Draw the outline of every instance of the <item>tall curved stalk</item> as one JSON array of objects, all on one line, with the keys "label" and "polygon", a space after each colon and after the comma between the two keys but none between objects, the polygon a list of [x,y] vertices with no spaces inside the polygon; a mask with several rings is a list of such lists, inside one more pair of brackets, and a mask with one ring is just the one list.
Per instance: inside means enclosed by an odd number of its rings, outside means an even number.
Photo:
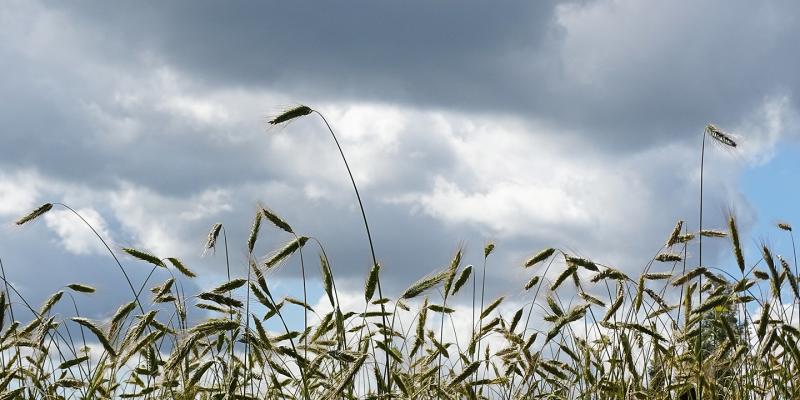
[{"label": "tall curved stalk", "polygon": [[[699,222],[698,245],[699,246],[698,261],[699,267],[703,265],[702,259],[703,219],[703,192],[704,162],[705,140],[708,129],[707,127],[702,136],[700,172],[700,194],[699,217]],[[698,375],[698,380],[697,385],[700,399],[702,399],[703,389],[703,381],[699,378],[702,373],[702,365],[703,361],[702,352],[703,339],[702,332],[702,319],[699,324],[699,331],[697,349]],[[698,295],[699,293],[699,303],[702,304],[702,286],[702,274],[699,278]],[[688,313],[687,315],[687,322],[688,320]]]},{"label": "tall curved stalk", "polygon": [[[323,121],[328,129],[336,145],[346,169],[354,190],[359,206],[369,245],[373,266],[378,265],[374,245],[362,200],[348,162],[341,146],[334,132],[326,118],[318,110],[313,110]],[[385,372],[387,383],[387,390],[391,390],[390,386],[391,380],[389,371],[390,367],[390,358],[388,352],[385,355]],[[385,305],[381,303],[382,322],[384,326],[387,326],[385,311]],[[378,277],[377,282],[377,287],[379,298],[383,298],[380,279]],[[384,341],[389,349],[389,341],[388,334],[384,331]]]},{"label": "tall curved stalk", "polygon": [[[721,144],[732,148],[737,146],[736,142],[729,136],[714,125],[708,124],[704,130],[702,135],[700,169],[700,195],[699,214],[698,251],[698,262],[699,266],[703,266],[702,257],[703,221],[703,200],[704,178],[704,160],[706,136],[709,136],[717,142]],[[702,319],[699,327],[697,361],[698,359],[698,368],[701,374],[703,361],[702,354],[702,346],[703,342],[702,335]],[[699,302],[702,303],[702,275],[699,276]],[[698,388],[699,398],[702,399],[703,389],[702,381],[698,380]]]},{"label": "tall curved stalk", "polygon": [[[342,148],[330,124],[323,114],[318,111],[306,106],[298,106],[285,112],[269,121],[270,124],[275,125],[287,122],[293,119],[313,113],[316,113],[323,121],[330,133],[336,145],[342,160],[345,166],[356,196],[366,233],[370,251],[373,266],[378,265],[375,249],[363,203],[356,183],[350,167]],[[387,391],[391,391],[391,380],[389,372],[390,366],[390,355],[386,353],[385,363],[386,387]],[[387,326],[385,311],[385,305],[381,303],[382,322],[384,326]],[[377,280],[377,287],[379,298],[383,298],[381,283],[379,277]],[[389,343],[388,333],[384,332],[384,340],[388,349]]]}]

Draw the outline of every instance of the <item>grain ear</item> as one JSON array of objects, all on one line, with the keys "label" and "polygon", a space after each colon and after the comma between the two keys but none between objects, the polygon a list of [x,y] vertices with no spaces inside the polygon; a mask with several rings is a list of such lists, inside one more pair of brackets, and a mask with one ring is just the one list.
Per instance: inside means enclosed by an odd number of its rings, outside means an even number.
[{"label": "grain ear", "polygon": [[34,220],[43,215],[49,211],[53,208],[53,204],[49,203],[45,203],[28,214],[22,217],[16,221],[16,225],[22,225],[29,222]]},{"label": "grain ear", "polygon": [[712,138],[717,142],[725,146],[732,147],[736,147],[737,145],[735,141],[727,134],[714,125],[709,123],[706,127],[705,132]]},{"label": "grain ear", "polygon": [[302,105],[289,109],[269,120],[269,124],[274,125],[285,123],[297,118],[310,114],[313,110],[309,107]]},{"label": "grain ear", "polygon": [[216,244],[217,240],[222,228],[223,227],[221,223],[215,223],[210,230],[207,236],[206,242],[204,246],[204,254],[211,250],[216,250]]},{"label": "grain ear", "polygon": [[372,267],[368,275],[367,279],[365,283],[365,299],[368,303],[372,298],[376,289],[379,277],[380,265],[376,263]]},{"label": "grain ear", "polygon": [[98,340],[111,357],[116,357],[117,353],[109,340],[103,332],[93,323],[85,318],[73,317],[72,320],[77,323],[88,329],[96,336]]}]

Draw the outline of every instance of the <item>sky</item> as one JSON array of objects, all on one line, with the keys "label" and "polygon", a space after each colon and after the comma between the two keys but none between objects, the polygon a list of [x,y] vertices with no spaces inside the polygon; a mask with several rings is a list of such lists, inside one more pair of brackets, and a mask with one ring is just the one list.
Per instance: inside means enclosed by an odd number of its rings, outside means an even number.
[{"label": "sky", "polygon": [[[473,2],[469,1],[409,2],[64,2],[0,0],[0,229],[0,255],[8,278],[35,303],[66,284],[80,282],[95,285],[103,301],[84,301],[85,313],[100,318],[128,299],[127,285],[103,246],[77,218],[60,206],[33,223],[18,228],[12,222],[44,202],[62,202],[78,210],[117,251],[129,246],[184,260],[201,278],[181,281],[190,292],[214,286],[227,276],[224,251],[200,257],[207,232],[216,221],[226,226],[232,275],[242,275],[247,259],[246,240],[257,204],[266,205],[287,220],[297,232],[320,239],[328,253],[341,290],[359,297],[371,259],[354,193],[334,144],[319,117],[309,116],[271,128],[266,121],[288,108],[305,103],[328,118],[346,153],[363,198],[387,295],[398,294],[420,276],[445,265],[459,247],[465,248],[465,263],[482,265],[483,246],[491,239],[498,248],[489,260],[488,291],[522,296],[523,260],[545,247],[555,247],[636,274],[653,257],[679,219],[696,231],[698,220],[700,146],[705,125],[712,122],[737,140],[736,150],[708,146],[705,159],[704,226],[721,228],[732,211],[751,247],[765,240],[786,252],[787,238],[774,228],[776,221],[798,222],[796,172],[800,170],[799,123],[800,5],[792,1],[686,1],[652,2],[622,0]],[[277,291],[298,294],[300,270],[295,259],[269,275]],[[264,257],[291,237],[275,229],[265,229],[256,247],[256,256]],[[705,262],[731,266],[726,244],[712,244]],[[120,258],[138,286],[150,269],[130,258]],[[308,277],[317,282],[316,248],[309,248]],[[159,270],[148,284],[154,285],[169,276]],[[320,298],[319,286],[312,284],[312,297]]]}]

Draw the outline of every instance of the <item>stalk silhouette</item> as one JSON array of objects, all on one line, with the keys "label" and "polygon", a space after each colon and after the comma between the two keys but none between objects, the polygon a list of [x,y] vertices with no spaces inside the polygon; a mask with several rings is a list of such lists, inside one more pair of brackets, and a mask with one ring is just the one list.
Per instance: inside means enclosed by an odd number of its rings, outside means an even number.
[{"label": "stalk silhouette", "polygon": [[[269,121],[270,124],[275,125],[288,122],[296,118],[315,113],[322,119],[330,133],[336,145],[342,160],[345,166],[356,196],[366,233],[372,261],[372,268],[378,265],[375,249],[363,203],[356,183],[350,167],[344,152],[331,126],[328,121],[322,113],[307,106],[299,106],[286,111]],[[389,371],[390,367],[390,357],[388,353],[389,340],[388,333],[384,332],[384,340],[387,347],[385,373],[387,382],[386,385],[386,390],[391,390],[391,380]],[[383,325],[387,327],[384,302],[380,304],[381,309]],[[379,298],[383,299],[382,289],[379,277],[376,281]]]},{"label": "stalk silhouette", "polygon": [[[734,148],[737,146],[736,142],[729,136],[723,132],[713,124],[708,124],[704,130],[702,135],[700,169],[700,199],[699,210],[698,255],[698,266],[703,267],[702,241],[704,236],[703,231],[703,210],[704,168],[704,161],[706,136],[710,136],[714,140],[722,145]],[[702,353],[702,320],[699,325],[700,333],[698,336],[697,357],[699,370],[702,372],[702,366],[703,362]],[[703,290],[702,275],[699,276],[699,301],[702,303]],[[702,382],[699,379],[697,383],[698,387],[699,397],[702,400],[703,390]]]}]

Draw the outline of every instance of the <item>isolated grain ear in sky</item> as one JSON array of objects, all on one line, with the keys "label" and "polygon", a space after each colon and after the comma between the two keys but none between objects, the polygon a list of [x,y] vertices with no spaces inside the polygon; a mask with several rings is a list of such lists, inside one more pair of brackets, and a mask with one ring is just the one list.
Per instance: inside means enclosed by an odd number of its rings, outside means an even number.
[{"label": "isolated grain ear in sky", "polygon": [[[233,264],[245,264],[247,231],[258,200],[275,210],[299,232],[318,237],[329,251],[336,275],[357,289],[371,265],[359,213],[336,149],[317,118],[299,119],[284,127],[267,130],[266,121],[285,108],[305,103],[325,113],[339,135],[361,189],[388,291],[395,294],[416,278],[447,263],[461,240],[465,243],[467,264],[479,261],[485,240],[497,241],[489,290],[520,281],[522,260],[542,248],[554,246],[635,272],[653,255],[679,218],[696,227],[699,143],[704,126],[713,122],[740,139],[737,152],[710,151],[706,173],[707,226],[724,226],[724,211],[734,209],[746,236],[754,225],[769,219],[774,200],[752,203],[759,190],[742,185],[748,170],[770,168],[775,157],[797,158],[800,8],[796,2],[678,1],[655,3],[639,1],[510,2],[502,5],[474,2],[239,3],[193,2],[138,3],[8,1],[0,9],[0,79],[0,217],[9,222],[0,228],[0,253],[10,277],[31,292],[47,295],[66,282],[89,279],[112,298],[123,285],[100,246],[65,214],[55,213],[21,230],[10,225],[17,217],[46,201],[63,201],[86,212],[116,247],[137,246],[163,256],[179,256],[207,279],[196,284],[210,286],[225,271],[220,255],[200,258],[204,236],[212,223],[223,222],[228,228]],[[258,244],[256,252],[262,256],[287,239],[273,229]],[[298,270],[289,264],[277,273],[293,291]],[[796,200],[797,188],[782,184],[782,197]],[[766,189],[787,182],[764,182]]]}]

